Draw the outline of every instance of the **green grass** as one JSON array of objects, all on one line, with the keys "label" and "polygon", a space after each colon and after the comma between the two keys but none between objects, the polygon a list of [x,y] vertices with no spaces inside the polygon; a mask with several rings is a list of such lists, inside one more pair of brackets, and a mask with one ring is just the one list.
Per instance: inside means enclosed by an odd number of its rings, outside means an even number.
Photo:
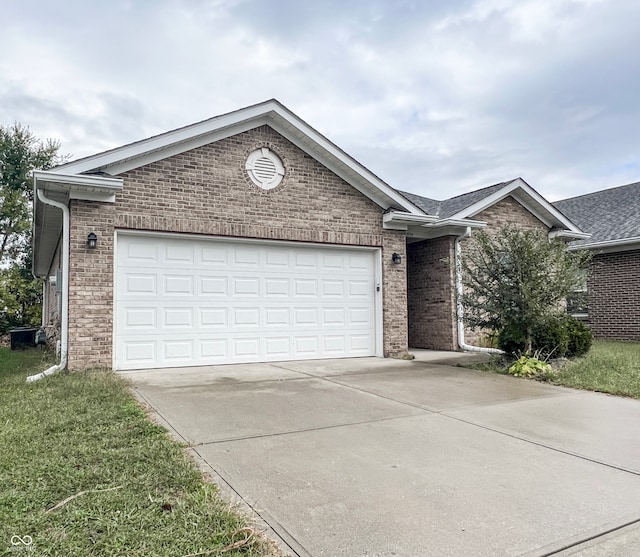
[{"label": "green grass", "polygon": [[565,386],[596,391],[640,399],[640,342],[629,342],[596,340],[588,353],[583,357],[575,360],[561,370],[553,383]]},{"label": "green grass", "polygon": [[[640,342],[594,340],[593,344],[590,350],[585,356],[575,359],[560,369],[549,382],[563,386],[601,392],[640,399]],[[496,357],[487,362],[473,364],[463,367],[469,367],[490,373],[507,374],[509,366],[514,362],[503,357]]]},{"label": "green grass", "polygon": [[[264,540],[252,541],[236,549],[229,549],[230,545],[246,536],[247,520],[219,496],[215,486],[205,481],[193,462],[188,459],[182,446],[170,438],[164,429],[151,423],[119,377],[110,372],[62,373],[36,383],[26,384],[25,377],[51,365],[38,350],[15,352],[0,347],[0,555],[103,556],[168,556],[199,555],[260,556],[276,554],[272,543]],[[33,538],[32,553],[12,550],[11,539],[13,535]],[[72,499],[56,510],[46,512],[62,501],[83,491],[88,492]]]}]

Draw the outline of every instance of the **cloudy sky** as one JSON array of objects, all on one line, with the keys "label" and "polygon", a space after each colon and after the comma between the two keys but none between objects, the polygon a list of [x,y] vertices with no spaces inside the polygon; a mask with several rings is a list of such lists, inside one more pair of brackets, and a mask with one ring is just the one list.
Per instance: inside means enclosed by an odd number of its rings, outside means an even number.
[{"label": "cloudy sky", "polygon": [[163,0],[4,0],[0,1],[0,125],[22,122],[39,136],[59,138],[63,152],[78,158],[274,97],[394,187],[440,199],[519,176],[552,200],[640,180],[640,2],[634,0]]}]

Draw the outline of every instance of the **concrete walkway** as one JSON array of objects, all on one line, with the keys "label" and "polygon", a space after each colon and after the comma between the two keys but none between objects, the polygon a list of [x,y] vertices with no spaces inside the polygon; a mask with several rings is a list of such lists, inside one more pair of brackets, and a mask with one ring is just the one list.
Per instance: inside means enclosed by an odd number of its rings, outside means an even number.
[{"label": "concrete walkway", "polygon": [[137,371],[125,373],[139,397],[148,403],[166,426],[187,443],[225,489],[252,507],[293,556],[514,556],[579,555],[583,557],[638,555],[640,542],[640,402],[435,363],[457,361],[451,354],[421,353],[414,362],[371,358]]}]

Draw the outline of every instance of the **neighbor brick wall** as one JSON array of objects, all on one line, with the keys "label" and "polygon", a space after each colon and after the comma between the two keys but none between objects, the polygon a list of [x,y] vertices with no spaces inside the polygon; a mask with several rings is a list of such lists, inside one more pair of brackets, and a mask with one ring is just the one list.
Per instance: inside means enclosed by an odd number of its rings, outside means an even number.
[{"label": "neighbor brick wall", "polygon": [[587,282],[588,292],[588,310],[589,316],[588,323],[597,338],[640,341],[640,249],[622,252],[596,254],[590,265]]},{"label": "neighbor brick wall", "polygon": [[439,350],[456,350],[456,338],[454,254],[455,237],[447,236],[439,238],[408,244],[407,249],[408,272],[407,281],[409,338],[409,348],[423,348]]},{"label": "neighbor brick wall", "polygon": [[[70,356],[70,366],[112,365],[113,236],[115,229],[125,229],[178,232],[213,235],[381,247],[383,254],[385,287],[383,293],[384,348],[386,355],[399,355],[407,351],[406,298],[406,271],[405,264],[391,268],[388,263],[394,250],[404,254],[404,232],[382,231],[382,209],[269,127],[262,127],[123,173],[124,185],[115,205],[75,201],[72,207],[73,274],[78,273],[72,295],[75,323],[73,332],[74,352]],[[253,149],[268,146],[283,160],[286,171],[283,182],[274,190],[264,191],[251,182],[245,171],[246,157]],[[90,254],[83,244],[92,226],[99,237],[99,249]],[[84,288],[82,279],[91,278],[101,287],[92,298]]]},{"label": "neighbor brick wall", "polygon": [[[483,230],[489,234],[497,234],[503,226],[510,225],[516,227],[522,230],[540,230],[546,233],[550,230],[546,225],[511,196],[508,196],[490,207],[470,217],[475,220],[487,222],[487,227]],[[468,344],[482,346],[485,340],[486,335],[484,332],[470,329],[465,327],[465,342]],[[464,257],[464,252],[473,247],[474,242],[473,233],[470,239],[461,242],[461,249]]]}]

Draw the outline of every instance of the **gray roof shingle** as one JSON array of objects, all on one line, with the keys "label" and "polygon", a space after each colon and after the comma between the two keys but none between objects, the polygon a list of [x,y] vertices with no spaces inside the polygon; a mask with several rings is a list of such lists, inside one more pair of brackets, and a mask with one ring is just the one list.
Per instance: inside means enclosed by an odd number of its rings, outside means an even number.
[{"label": "gray roof shingle", "polygon": [[428,214],[437,216],[441,218],[449,218],[489,196],[498,190],[511,183],[513,180],[500,183],[440,201],[403,191],[398,191],[406,198]]},{"label": "gray roof shingle", "polygon": [[581,229],[592,234],[590,239],[577,242],[573,245],[578,245],[640,237],[640,182],[603,190],[555,202],[552,204],[571,220]]}]

